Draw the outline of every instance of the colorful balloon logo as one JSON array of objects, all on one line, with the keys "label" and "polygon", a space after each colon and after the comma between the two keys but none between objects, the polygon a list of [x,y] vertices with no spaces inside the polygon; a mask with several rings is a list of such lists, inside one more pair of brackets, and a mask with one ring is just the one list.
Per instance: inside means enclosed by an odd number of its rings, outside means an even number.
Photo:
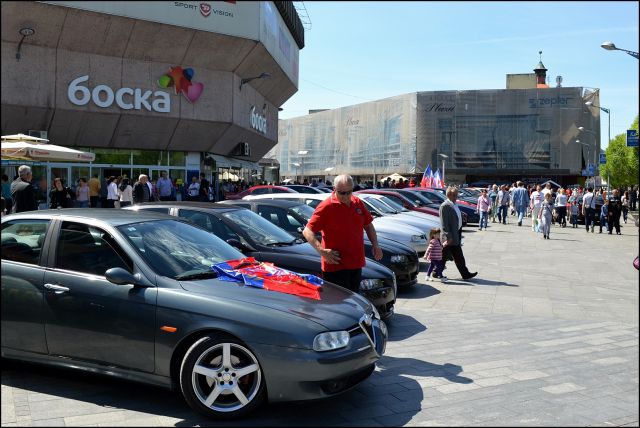
[{"label": "colorful balloon logo", "polygon": [[202,93],[204,88],[203,84],[199,82],[193,82],[191,81],[195,73],[192,68],[188,68],[184,69],[178,65],[174,67],[171,67],[168,73],[160,77],[157,83],[160,87],[165,88],[173,86],[176,94],[182,93],[184,97],[192,103],[198,100]]}]

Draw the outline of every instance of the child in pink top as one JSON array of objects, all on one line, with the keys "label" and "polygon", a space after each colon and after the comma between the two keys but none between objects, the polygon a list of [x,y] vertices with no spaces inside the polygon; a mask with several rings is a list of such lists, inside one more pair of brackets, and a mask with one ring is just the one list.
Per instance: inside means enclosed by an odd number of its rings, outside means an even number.
[{"label": "child in pink top", "polygon": [[[441,230],[438,228],[432,228],[429,234],[429,244],[424,257],[430,264],[426,276],[426,280],[430,282],[431,278],[438,279],[442,282],[447,282],[447,277],[443,276],[442,273],[444,266],[442,258],[443,247],[440,241],[440,234]],[[432,272],[434,276],[431,276]]]},{"label": "child in pink top", "polygon": [[487,229],[488,217],[491,207],[491,203],[490,199],[487,194],[487,190],[482,188],[482,192],[478,199],[477,206],[477,211],[479,214],[480,219],[479,222],[479,230]]}]

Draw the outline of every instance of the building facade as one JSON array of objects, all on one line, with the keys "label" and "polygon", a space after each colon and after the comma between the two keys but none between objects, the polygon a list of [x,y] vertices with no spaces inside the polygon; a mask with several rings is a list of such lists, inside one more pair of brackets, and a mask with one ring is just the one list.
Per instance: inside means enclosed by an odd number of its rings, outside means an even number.
[{"label": "building facade", "polygon": [[34,164],[45,184],[60,175],[70,183],[96,173],[100,176],[146,173],[155,178],[157,169],[169,169],[174,178],[185,180],[201,171],[215,181],[226,172],[249,180],[261,170],[258,161],[276,144],[278,108],[298,90],[299,50],[304,47],[304,30],[292,2],[250,1],[118,2],[48,1],[44,2],[2,2],[2,135],[30,132],[47,138],[53,143],[96,153],[96,162],[84,165]]},{"label": "building facade", "polygon": [[[576,183],[585,175],[598,174],[594,166],[589,174],[589,164],[596,165],[600,146],[600,123],[599,110],[584,106],[588,100],[599,106],[599,92],[579,87],[544,87],[520,89],[417,92],[371,102],[279,121],[279,141],[269,154],[280,161],[282,176],[324,177],[329,174],[348,173],[366,180],[394,173],[420,176],[429,163],[433,170],[445,168],[447,182],[471,183],[485,180],[489,182],[510,182],[522,178],[531,180],[552,179],[564,184]],[[299,151],[308,152],[300,156]]]}]

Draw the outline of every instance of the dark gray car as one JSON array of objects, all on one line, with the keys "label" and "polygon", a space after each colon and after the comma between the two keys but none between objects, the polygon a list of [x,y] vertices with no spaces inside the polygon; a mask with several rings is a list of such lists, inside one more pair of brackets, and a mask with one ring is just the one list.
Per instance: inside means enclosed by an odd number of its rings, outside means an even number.
[{"label": "dark gray car", "polygon": [[324,284],[318,300],[219,280],[210,265],[244,257],[241,253],[213,235],[182,220],[160,214],[108,209],[70,209],[37,211],[6,216],[2,220],[2,357],[73,368],[178,389],[193,408],[212,417],[229,418],[244,415],[265,401],[305,400],[331,396],[345,391],[369,376],[385,349],[387,329],[373,306],[363,297],[331,284]]}]

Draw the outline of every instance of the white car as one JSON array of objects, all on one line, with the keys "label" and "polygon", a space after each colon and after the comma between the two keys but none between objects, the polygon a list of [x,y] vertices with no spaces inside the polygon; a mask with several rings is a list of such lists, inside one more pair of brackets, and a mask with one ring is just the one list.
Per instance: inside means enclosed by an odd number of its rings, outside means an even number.
[{"label": "white car", "polygon": [[384,219],[388,221],[398,221],[421,229],[427,236],[432,228],[436,227],[440,227],[440,222],[439,217],[424,213],[405,209],[390,199],[383,195],[373,194],[364,194],[357,194],[365,203],[370,211],[376,211]]},{"label": "white car", "polygon": [[[411,247],[417,252],[419,256],[422,256],[426,250],[428,243],[427,236],[424,231],[424,226],[419,228],[393,219],[387,216],[374,217],[373,223],[377,234],[382,237],[400,242]],[[263,199],[280,199],[293,200],[305,203],[315,209],[319,203],[332,195],[331,193],[317,194],[305,194],[284,193],[280,194],[267,194],[251,196],[246,196],[242,199],[248,200]]]}]

